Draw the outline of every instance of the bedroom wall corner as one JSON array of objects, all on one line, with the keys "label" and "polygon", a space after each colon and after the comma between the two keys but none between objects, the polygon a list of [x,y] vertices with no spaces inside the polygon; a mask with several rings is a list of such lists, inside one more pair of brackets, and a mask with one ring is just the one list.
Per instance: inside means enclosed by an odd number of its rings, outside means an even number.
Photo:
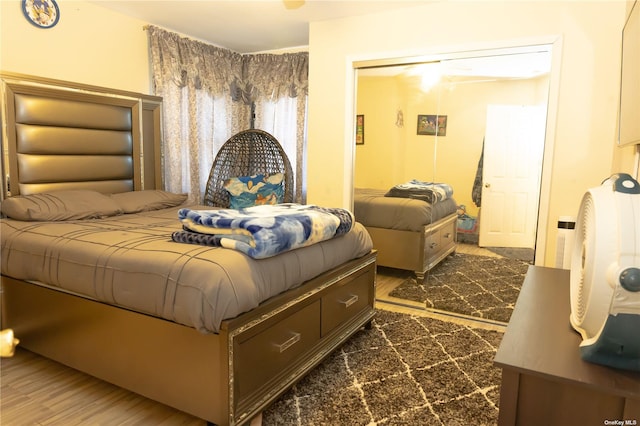
[{"label": "bedroom wall corner", "polygon": [[147,35],[143,28],[145,22],[127,17],[87,1],[59,1],[60,19],[56,26],[46,29],[38,28],[28,22],[23,15],[20,0],[1,0],[0,5],[0,69],[5,71],[63,80],[143,93],[152,94],[151,89]]}]

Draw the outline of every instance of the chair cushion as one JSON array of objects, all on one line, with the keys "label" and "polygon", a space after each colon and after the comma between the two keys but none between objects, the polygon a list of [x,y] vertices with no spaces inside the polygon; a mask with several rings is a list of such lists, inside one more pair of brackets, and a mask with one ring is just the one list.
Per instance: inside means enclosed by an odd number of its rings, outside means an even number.
[{"label": "chair cushion", "polygon": [[256,205],[273,204],[279,204],[283,202],[284,198],[284,189],[282,184],[284,176],[284,173],[277,173],[272,175],[268,176],[262,174],[247,176],[236,177],[225,180],[223,186],[230,194],[230,207],[233,209],[239,209],[249,207]]}]

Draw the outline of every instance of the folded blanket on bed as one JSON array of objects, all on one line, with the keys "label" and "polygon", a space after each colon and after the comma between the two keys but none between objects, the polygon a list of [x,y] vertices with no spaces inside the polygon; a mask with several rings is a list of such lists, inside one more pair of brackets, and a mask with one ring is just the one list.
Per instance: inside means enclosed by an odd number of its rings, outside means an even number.
[{"label": "folded blanket on bed", "polygon": [[178,215],[183,225],[183,231],[177,231],[172,234],[173,241],[211,246],[218,246],[238,250],[256,259],[267,258],[289,250],[303,247],[347,233],[351,230],[354,222],[353,214],[345,209],[287,203],[274,205],[261,205],[238,210],[229,209],[213,210],[194,210],[186,208],[179,210]]},{"label": "folded blanket on bed", "polygon": [[412,198],[422,200],[431,203],[435,203],[450,198],[453,194],[453,190],[450,185],[443,183],[425,182],[414,179],[411,181],[394,186],[384,195],[387,197]]}]

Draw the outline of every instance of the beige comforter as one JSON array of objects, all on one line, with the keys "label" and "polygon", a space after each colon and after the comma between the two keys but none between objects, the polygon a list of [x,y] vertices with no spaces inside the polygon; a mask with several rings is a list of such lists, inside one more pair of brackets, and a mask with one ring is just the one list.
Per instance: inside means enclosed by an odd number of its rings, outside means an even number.
[{"label": "beige comforter", "polygon": [[115,305],[156,316],[195,328],[202,332],[217,332],[223,319],[231,318],[250,310],[266,299],[297,286],[329,269],[366,254],[372,249],[371,239],[362,225],[358,224],[346,235],[266,259],[255,260],[235,250],[179,243],[171,240],[171,233],[182,228],[177,216],[177,208],[116,216],[105,219],[56,222],[29,222],[1,219],[1,274],[18,279],[33,281]]}]

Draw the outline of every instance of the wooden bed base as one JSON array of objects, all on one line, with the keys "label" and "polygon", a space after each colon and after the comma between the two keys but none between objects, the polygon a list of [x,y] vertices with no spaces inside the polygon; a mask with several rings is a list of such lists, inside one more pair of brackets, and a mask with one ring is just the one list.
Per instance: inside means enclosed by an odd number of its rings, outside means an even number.
[{"label": "wooden bed base", "polygon": [[270,299],[255,309],[223,323],[219,334],[202,334],[190,327],[94,301],[34,284],[2,276],[2,328],[12,328],[19,339],[21,347],[164,404],[219,425],[236,425],[248,422],[362,327],[369,326],[374,314],[375,278],[375,252],[362,258],[349,262],[306,283],[300,287]]},{"label": "wooden bed base", "polygon": [[418,280],[423,281],[426,273],[441,261],[456,250],[457,215],[455,213],[429,225],[425,225],[421,231],[417,232],[371,227],[366,227],[373,241],[374,248],[378,251],[377,265],[414,271]]}]

